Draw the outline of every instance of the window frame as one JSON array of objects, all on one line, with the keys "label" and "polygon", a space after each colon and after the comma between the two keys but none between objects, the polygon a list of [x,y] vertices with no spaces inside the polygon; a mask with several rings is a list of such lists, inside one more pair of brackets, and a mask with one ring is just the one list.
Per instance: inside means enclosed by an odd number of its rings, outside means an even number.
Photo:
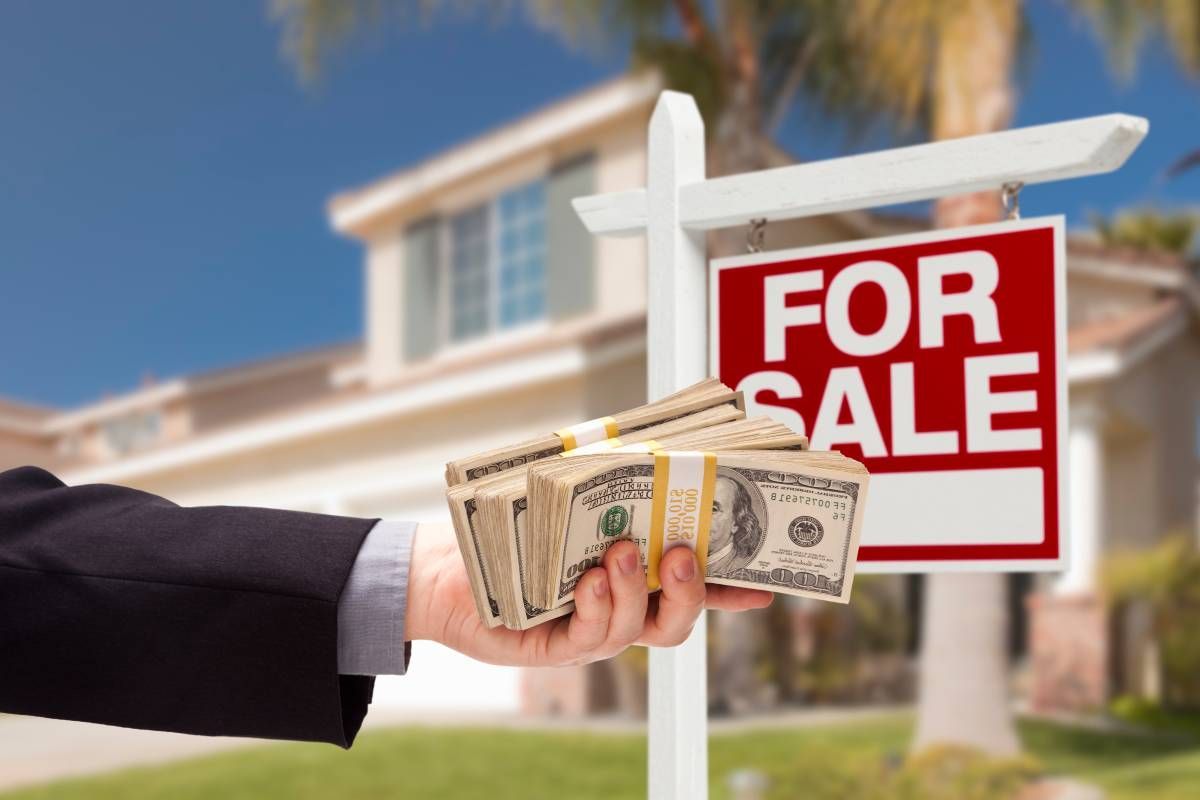
[{"label": "window frame", "polygon": [[[474,348],[480,342],[545,327],[550,316],[547,255],[548,239],[546,205],[548,173],[542,172],[526,176],[523,180],[495,188],[491,193],[448,208],[441,214],[438,226],[438,250],[439,272],[445,291],[440,293],[438,316],[440,321],[438,326],[439,352]],[[540,316],[524,319],[507,326],[501,326],[502,259],[501,198],[507,194],[525,189],[542,183],[542,273],[541,278],[542,306]],[[455,338],[455,324],[454,219],[472,213],[482,206],[485,210],[487,251],[486,267],[487,281],[487,317],[485,331],[463,338]]]}]

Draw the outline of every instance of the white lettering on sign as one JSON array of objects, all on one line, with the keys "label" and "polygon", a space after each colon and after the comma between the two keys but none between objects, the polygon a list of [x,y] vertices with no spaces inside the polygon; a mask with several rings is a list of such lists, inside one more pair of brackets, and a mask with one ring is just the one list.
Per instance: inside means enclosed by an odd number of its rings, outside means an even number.
[{"label": "white lettering on sign", "polygon": [[788,328],[801,325],[821,324],[820,306],[810,305],[787,307],[787,298],[789,294],[820,290],[823,286],[823,273],[819,271],[804,272],[765,277],[764,282],[764,352],[766,362],[786,360],[786,336]]},{"label": "white lettering on sign", "polygon": [[[965,315],[972,319],[975,343],[996,342],[1001,341],[996,304],[992,296],[998,286],[999,272],[996,260],[990,253],[976,250],[959,253],[918,258],[918,285],[920,316],[920,343],[922,348],[943,347],[946,316]],[[965,274],[971,277],[971,287],[967,291],[950,294],[944,294],[944,277],[955,274]]]},{"label": "white lettering on sign", "polygon": [[[787,333],[793,327],[825,324],[831,344],[847,355],[862,357],[878,356],[894,349],[907,335],[913,323],[913,297],[902,270],[885,260],[862,260],[839,271],[825,290],[823,272],[816,270],[764,277],[764,361],[787,361]],[[890,454],[900,456],[957,454],[965,438],[967,453],[1037,450],[1042,446],[1039,428],[994,428],[995,415],[1037,411],[1037,394],[1031,390],[1000,392],[992,390],[991,378],[1038,373],[1037,352],[964,358],[963,382],[967,413],[958,430],[917,431],[916,378],[913,361],[889,364]],[[944,348],[946,319],[961,315],[970,319],[974,344],[1001,342],[999,318],[994,295],[1000,281],[996,257],[985,251],[973,250],[918,258],[917,327],[922,349]],[[857,444],[867,458],[890,455],[860,368],[850,366],[830,369],[810,435],[813,449],[829,449],[838,445]],[[745,394],[749,414],[766,413],[803,435],[808,429],[801,414],[793,409],[757,401],[759,391],[773,391],[781,401],[804,396],[799,380],[787,372],[767,370],[746,375],[736,388]],[[875,331],[865,332],[856,328],[849,312],[853,292],[870,283],[881,289],[885,302],[883,323]],[[823,291],[824,301],[788,305],[789,295]],[[971,283],[965,291],[946,292],[946,277],[966,275]],[[849,420],[842,422],[844,408]]]},{"label": "white lettering on sign", "polygon": [[997,414],[1008,413],[1033,412],[1037,410],[1037,400],[1035,391],[994,392],[991,387],[991,377],[1033,374],[1038,372],[1038,354],[1033,352],[973,357],[964,359],[967,417],[967,452],[1001,452],[1039,449],[1041,445],[1041,431],[1036,428],[996,430],[992,426],[992,417]]},{"label": "white lettering on sign", "polygon": [[[833,443],[855,443],[860,445],[864,455],[869,457],[886,456],[887,452],[879,426],[860,371],[857,367],[843,367],[831,369],[821,402],[811,438],[811,447],[816,450],[828,450]],[[849,423],[840,423],[839,418],[843,403],[847,403],[852,418]]]},{"label": "white lettering on sign", "polygon": [[[907,282],[899,269],[888,262],[873,260],[859,262],[840,271],[830,283],[825,305],[826,323],[830,337],[839,350],[849,355],[872,356],[887,352],[894,348],[905,335],[911,320],[911,299]],[[862,334],[854,328],[850,318],[850,299],[855,289],[871,282],[882,289],[885,297],[885,318],[880,328],[872,334]]]},{"label": "white lettering on sign", "polygon": [[787,426],[799,435],[807,435],[805,423],[800,413],[792,409],[780,406],[770,406],[759,404],[757,400],[759,392],[766,390],[772,391],[782,400],[799,398],[803,394],[798,380],[789,373],[781,371],[760,371],[747,376],[738,383],[737,391],[743,393],[747,409],[747,416],[767,415]]}]

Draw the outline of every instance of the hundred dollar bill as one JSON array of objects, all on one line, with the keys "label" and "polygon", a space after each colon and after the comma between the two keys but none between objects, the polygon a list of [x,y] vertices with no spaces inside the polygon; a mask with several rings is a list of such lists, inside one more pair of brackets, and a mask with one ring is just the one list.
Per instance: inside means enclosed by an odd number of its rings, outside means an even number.
[{"label": "hundred dollar bill", "polygon": [[[708,582],[760,589],[844,603],[848,601],[854,575],[868,476],[861,463],[832,452],[736,452],[709,454],[707,472],[690,453],[663,478],[664,459],[676,454],[641,456],[604,455],[581,457],[569,465],[534,466],[529,473],[529,501],[535,520],[530,527],[538,549],[551,554],[552,561],[536,563],[529,576],[536,604],[553,609],[571,602],[576,584],[614,542],[627,538],[639,544],[654,589],[657,558],[666,548],[683,543],[700,553]],[[676,488],[674,472],[681,472],[683,484]]]},{"label": "hundred dollar bill", "polygon": [[[479,494],[485,490],[512,489],[523,499],[527,464],[521,464],[478,479],[449,487],[445,492],[460,551],[464,559],[480,618],[490,627],[506,623],[509,627],[530,626],[537,613],[520,611],[523,603],[515,599],[520,593],[512,587],[510,575],[520,575],[515,570],[517,564],[507,545],[516,540],[515,522],[508,511],[495,513],[490,522],[481,522]],[[576,453],[636,445],[641,442],[665,439],[690,431],[741,421],[745,414],[736,403],[727,402],[703,407],[627,434],[622,438],[608,439],[579,447],[566,453],[553,453],[551,459]],[[506,538],[502,541],[484,535],[489,531]],[[746,430],[760,431],[763,423],[757,423]]]},{"label": "hundred dollar bill", "polygon": [[[503,625],[523,630],[573,610],[570,604],[545,605],[534,602],[529,578],[532,565],[548,563],[549,557],[542,544],[532,536],[526,491],[526,471],[514,471],[476,483],[474,498],[478,509],[481,553],[493,577],[493,593]],[[621,446],[617,451],[647,453],[664,448],[684,448],[701,447],[717,450],[727,448],[801,450],[807,447],[806,437],[796,435],[784,425],[765,416],[672,433],[662,431],[668,426],[657,426],[660,433],[654,440]],[[564,458],[571,461],[583,457],[564,454]],[[711,415],[717,410],[709,409],[702,414]]]}]

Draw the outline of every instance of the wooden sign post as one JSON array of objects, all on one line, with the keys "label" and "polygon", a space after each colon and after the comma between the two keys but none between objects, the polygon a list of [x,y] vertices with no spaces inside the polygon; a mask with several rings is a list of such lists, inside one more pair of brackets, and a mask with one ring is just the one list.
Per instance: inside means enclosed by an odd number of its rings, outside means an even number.
[{"label": "wooden sign post", "polygon": [[[1146,135],[1149,123],[1143,118],[1114,114],[706,180],[704,125],[691,95],[663,91],[649,124],[647,188],[575,199],[574,206],[588,230],[597,235],[646,235],[648,251],[647,359],[649,400],[654,400],[705,377],[709,371],[709,319],[705,230],[748,224],[754,219],[781,220],[995,189],[1016,181],[1026,185],[1113,171],[1122,165]],[[649,682],[649,797],[653,800],[704,800],[708,784],[707,743],[706,636],[703,616],[690,639],[678,648],[651,650]]]}]

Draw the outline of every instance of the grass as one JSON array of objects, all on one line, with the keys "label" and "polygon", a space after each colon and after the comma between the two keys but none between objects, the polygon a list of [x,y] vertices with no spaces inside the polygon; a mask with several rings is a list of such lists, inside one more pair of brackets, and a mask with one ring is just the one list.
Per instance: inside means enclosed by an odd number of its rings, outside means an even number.
[{"label": "grass", "polygon": [[[535,800],[539,798],[637,798],[644,797],[645,739],[634,735],[411,727],[365,734],[351,753],[320,745],[272,745],[161,767],[139,769],[0,795],[1,800],[194,800],[217,797],[225,800],[427,798],[442,800],[485,797],[495,800]],[[891,716],[822,727],[713,735],[710,756],[714,800],[727,797],[723,780],[733,769],[753,767],[773,776],[772,800],[831,800],[856,796],[855,783],[903,753],[911,731],[911,717]],[[1171,800],[1196,797],[1200,781],[1200,743],[1125,734],[1098,733],[1039,722],[1024,722],[1021,735],[1027,748],[1051,774],[1069,774],[1105,787],[1111,800]]]}]

